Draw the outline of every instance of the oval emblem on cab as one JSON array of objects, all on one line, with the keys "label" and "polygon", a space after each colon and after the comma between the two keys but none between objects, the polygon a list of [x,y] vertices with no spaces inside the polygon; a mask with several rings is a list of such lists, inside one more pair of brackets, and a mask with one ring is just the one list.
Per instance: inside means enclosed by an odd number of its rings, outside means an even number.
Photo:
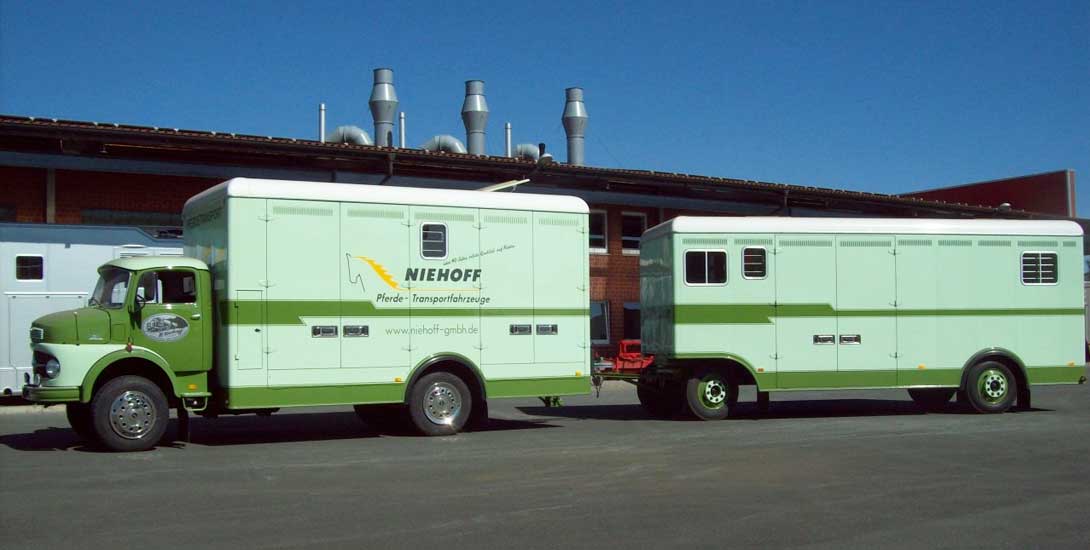
[{"label": "oval emblem on cab", "polygon": [[150,316],[143,321],[141,327],[142,331],[149,339],[160,342],[169,342],[178,340],[185,337],[189,329],[189,325],[185,319],[175,314],[169,313],[163,313]]}]

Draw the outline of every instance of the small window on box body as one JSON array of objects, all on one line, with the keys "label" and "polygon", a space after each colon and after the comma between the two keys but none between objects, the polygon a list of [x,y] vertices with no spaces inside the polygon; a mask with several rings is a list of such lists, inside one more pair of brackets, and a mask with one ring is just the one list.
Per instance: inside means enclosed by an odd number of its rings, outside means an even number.
[{"label": "small window on box body", "polygon": [[726,283],[727,277],[727,260],[725,251],[707,250],[691,250],[685,252],[685,282],[690,285],[721,285]]},{"label": "small window on box body", "polygon": [[23,281],[39,281],[44,279],[44,257],[37,255],[16,255],[16,280]]},{"label": "small window on box body", "polygon": [[767,277],[767,251],[763,248],[744,248],[742,252],[742,261],[743,277],[747,279],[763,279]]},{"label": "small window on box body", "polygon": [[433,258],[440,259],[447,257],[447,228],[444,224],[432,223],[426,223],[421,225],[421,255],[425,258]]}]

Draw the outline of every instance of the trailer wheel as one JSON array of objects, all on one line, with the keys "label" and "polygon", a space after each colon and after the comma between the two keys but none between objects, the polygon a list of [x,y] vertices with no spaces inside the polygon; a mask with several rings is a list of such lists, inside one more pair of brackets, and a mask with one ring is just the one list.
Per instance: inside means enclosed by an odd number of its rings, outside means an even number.
[{"label": "trailer wheel", "polygon": [[940,409],[947,404],[957,391],[955,388],[918,388],[907,390],[910,397],[916,404],[925,410],[936,410]]},{"label": "trailer wheel", "polygon": [[468,419],[472,406],[472,399],[470,391],[462,379],[451,373],[441,371],[426,375],[416,382],[412,388],[409,406],[410,418],[417,429],[425,436],[451,435],[460,431]]},{"label": "trailer wheel", "polygon": [[165,396],[158,386],[146,378],[135,376],[121,376],[106,383],[94,396],[90,405],[93,428],[98,440],[109,449],[123,452],[147,450],[157,444],[163,436],[169,421],[169,406]]},{"label": "trailer wheel", "polygon": [[365,423],[376,431],[383,433],[400,432],[406,428],[407,411],[403,405],[391,404],[377,404],[373,405],[355,405],[354,409],[358,417]]},{"label": "trailer wheel", "polygon": [[969,368],[965,383],[965,391],[969,402],[976,411],[982,413],[999,413],[1004,412],[1010,408],[1014,402],[1018,392],[1017,383],[1009,368],[1004,364],[993,361],[984,361]]},{"label": "trailer wheel", "polygon": [[82,439],[89,442],[93,442],[96,438],[93,426],[90,405],[77,402],[66,404],[66,416],[69,423],[76,435]]},{"label": "trailer wheel", "polygon": [[738,392],[738,385],[724,370],[707,368],[695,371],[688,381],[686,387],[686,400],[692,413],[698,418],[704,420],[717,420],[726,418],[737,402]]},{"label": "trailer wheel", "polygon": [[637,396],[642,406],[648,414],[660,418],[670,418],[679,412],[684,404],[684,396],[672,384],[664,389],[643,385],[637,385]]}]

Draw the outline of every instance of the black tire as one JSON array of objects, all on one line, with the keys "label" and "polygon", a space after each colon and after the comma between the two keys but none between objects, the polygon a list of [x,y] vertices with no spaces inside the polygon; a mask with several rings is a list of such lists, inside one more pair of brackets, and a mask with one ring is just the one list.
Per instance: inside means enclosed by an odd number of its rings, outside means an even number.
[{"label": "black tire", "polygon": [[671,418],[679,412],[685,404],[683,392],[669,386],[665,390],[653,386],[639,385],[637,389],[637,396],[642,406],[647,413],[658,418]]},{"label": "black tire", "polygon": [[414,384],[410,393],[409,406],[409,416],[413,424],[422,435],[431,436],[453,435],[459,432],[467,422],[473,406],[471,393],[463,380],[454,374],[447,372],[436,372],[423,376]]},{"label": "black tire", "polygon": [[1010,369],[1002,363],[991,361],[985,361],[970,367],[966,375],[964,389],[968,402],[979,413],[1001,413],[1007,411],[1014,403],[1018,393],[1017,382]]},{"label": "black tire", "polygon": [[938,410],[943,408],[957,392],[957,388],[916,388],[907,390],[910,397],[917,405],[925,410]]},{"label": "black tire", "polygon": [[118,377],[108,382],[94,395],[90,404],[93,429],[99,442],[111,450],[123,452],[140,451],[152,448],[162,439],[170,419],[170,409],[166,398],[158,386],[146,378],[131,375]]},{"label": "black tire", "polygon": [[702,420],[718,420],[727,418],[737,403],[738,393],[738,385],[725,370],[710,368],[696,370],[690,377],[686,384],[685,398],[690,410],[696,417]]},{"label": "black tire", "polygon": [[83,403],[75,402],[66,404],[66,417],[71,427],[78,437],[88,442],[93,442],[97,440],[93,427],[90,405]]},{"label": "black tire", "polygon": [[404,405],[396,404],[379,404],[375,405],[355,405],[354,409],[358,417],[371,428],[381,433],[399,433],[405,431],[407,427],[407,411]]}]

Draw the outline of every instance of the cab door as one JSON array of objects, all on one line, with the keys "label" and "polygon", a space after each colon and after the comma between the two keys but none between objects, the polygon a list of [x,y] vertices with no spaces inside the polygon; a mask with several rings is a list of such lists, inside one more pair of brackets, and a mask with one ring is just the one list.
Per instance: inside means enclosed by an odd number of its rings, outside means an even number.
[{"label": "cab door", "polygon": [[140,273],[134,295],[137,307],[133,320],[132,340],[134,345],[150,349],[164,358],[174,372],[209,370],[206,364],[210,357],[205,351],[207,337],[205,327],[207,322],[202,311],[201,300],[208,298],[199,295],[199,272],[186,268],[144,271]]}]

